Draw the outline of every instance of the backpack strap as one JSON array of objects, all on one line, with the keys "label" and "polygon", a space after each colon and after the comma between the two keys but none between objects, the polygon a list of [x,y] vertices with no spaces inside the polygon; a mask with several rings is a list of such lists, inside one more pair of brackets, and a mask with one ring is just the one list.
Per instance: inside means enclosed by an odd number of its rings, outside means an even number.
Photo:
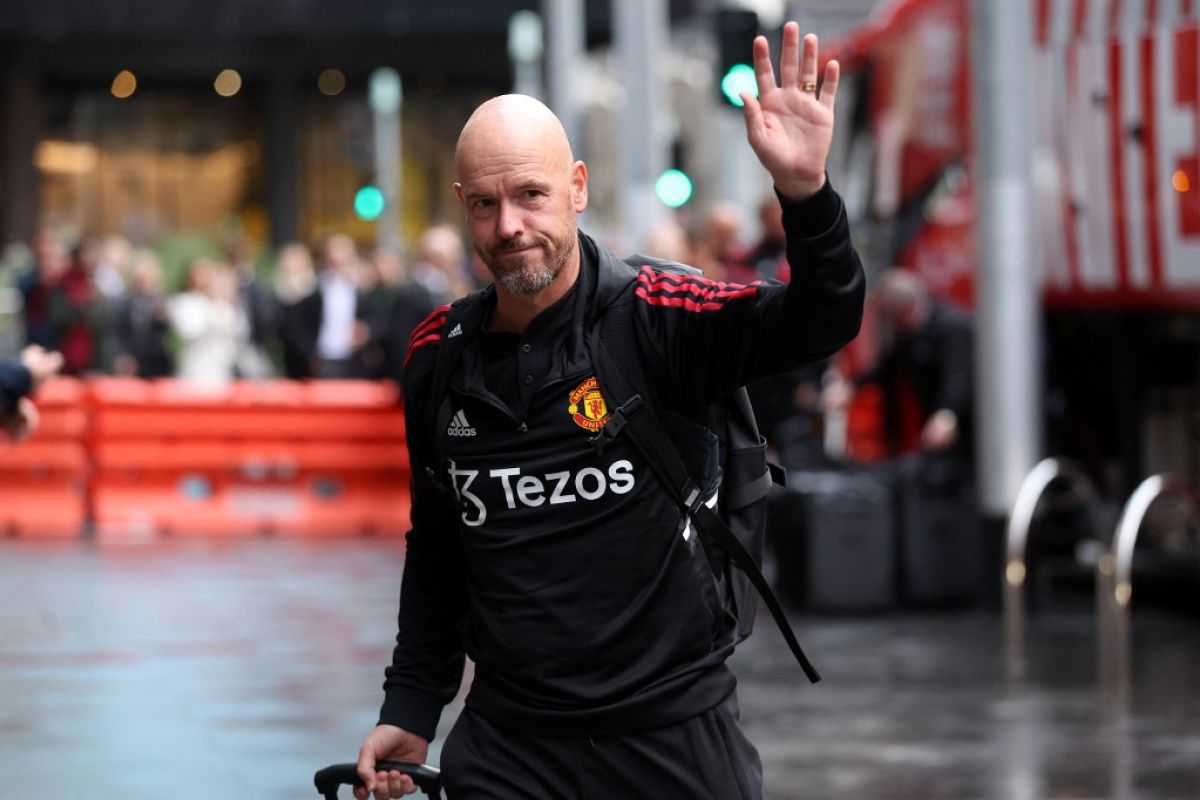
[{"label": "backpack strap", "polygon": [[[600,444],[625,432],[629,440],[651,467],[678,504],[688,515],[700,534],[702,549],[711,569],[712,560],[707,548],[714,544],[720,546],[747,576],[766,605],[793,655],[809,680],[815,684],[821,678],[803,651],[776,596],[755,560],[728,526],[704,501],[703,493],[692,479],[677,448],[668,436],[664,424],[653,403],[645,401],[624,376],[629,368],[619,368],[603,341],[600,320],[596,321],[591,332],[590,345],[592,359],[602,386],[613,393],[617,406],[611,413],[611,419],[595,436]],[[737,500],[743,503],[761,498],[769,490],[772,477],[769,471]],[[618,305],[608,313],[622,313]]]},{"label": "backpack strap", "polygon": [[490,285],[455,301],[447,311],[427,398],[427,421],[430,425],[432,459],[427,471],[435,487],[447,494],[453,493],[443,479],[444,449],[444,435],[453,414],[450,399],[450,386],[466,346],[477,337],[489,306],[488,300],[494,289]]}]

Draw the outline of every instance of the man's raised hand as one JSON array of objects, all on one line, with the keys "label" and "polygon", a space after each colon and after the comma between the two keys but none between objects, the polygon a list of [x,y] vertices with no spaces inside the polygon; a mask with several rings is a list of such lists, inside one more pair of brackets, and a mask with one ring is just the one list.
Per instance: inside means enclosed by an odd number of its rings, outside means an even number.
[{"label": "man's raised hand", "polygon": [[835,100],[840,66],[833,60],[827,64],[818,95],[818,40],[814,34],[808,34],[801,41],[798,23],[790,22],[784,25],[778,86],[772,65],[769,45],[765,37],[758,36],[753,43],[753,59],[759,93],[756,99],[748,92],[742,93],[748,140],[759,160],[771,175],[780,194],[790,199],[801,199],[815,193],[824,185],[826,162],[832,140]]}]

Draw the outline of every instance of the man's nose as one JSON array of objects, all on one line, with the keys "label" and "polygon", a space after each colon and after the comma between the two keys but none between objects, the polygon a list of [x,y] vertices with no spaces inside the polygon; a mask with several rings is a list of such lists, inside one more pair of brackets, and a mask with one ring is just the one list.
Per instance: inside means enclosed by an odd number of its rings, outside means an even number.
[{"label": "man's nose", "polygon": [[523,224],[518,208],[512,204],[503,201],[499,206],[497,222],[497,233],[499,237],[506,239],[520,238],[523,233]]}]

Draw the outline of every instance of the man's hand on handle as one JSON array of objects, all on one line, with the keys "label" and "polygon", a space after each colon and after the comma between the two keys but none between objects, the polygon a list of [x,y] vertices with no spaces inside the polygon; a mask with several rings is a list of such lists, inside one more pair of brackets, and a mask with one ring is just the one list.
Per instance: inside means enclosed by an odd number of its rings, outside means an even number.
[{"label": "man's hand on handle", "polygon": [[833,60],[827,64],[818,95],[818,38],[810,33],[801,40],[798,23],[788,22],[784,27],[780,59],[779,86],[772,66],[770,48],[765,36],[756,37],[753,47],[753,59],[759,93],[757,100],[747,92],[742,93],[748,140],[758,159],[771,175],[779,193],[789,199],[798,200],[812,195],[824,185],[827,159],[832,140],[835,98],[840,66]]},{"label": "man's hand on handle", "polygon": [[428,755],[429,742],[420,736],[392,725],[380,724],[368,736],[360,750],[357,771],[364,784],[364,788],[354,788],[354,796],[359,800],[368,800],[373,791],[375,800],[397,798],[416,792],[416,786],[411,778],[398,772],[377,772],[374,765],[381,761],[424,763]]}]

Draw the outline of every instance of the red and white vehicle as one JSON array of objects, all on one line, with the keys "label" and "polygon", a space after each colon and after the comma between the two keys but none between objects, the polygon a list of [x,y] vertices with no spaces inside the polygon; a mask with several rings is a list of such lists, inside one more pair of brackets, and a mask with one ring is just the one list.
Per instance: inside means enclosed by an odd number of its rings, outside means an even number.
[{"label": "red and white vehicle", "polygon": [[[1200,254],[1200,0],[1012,0],[1032,3],[1031,131],[1035,245],[1044,291],[1050,388],[1068,408],[1049,411],[1052,440],[1055,414],[1087,420],[1095,448],[1120,469],[1123,484],[1162,467],[1183,470],[1195,481],[1200,471],[1200,420],[1195,412],[1200,393]],[[976,266],[971,59],[970,0],[895,0],[862,26],[823,49],[843,64],[845,96],[839,91],[839,139],[832,168],[853,214],[857,241],[870,267],[902,266],[919,272],[938,294],[971,307]],[[1076,359],[1104,361],[1090,370],[1073,363],[1056,375],[1055,365]],[[1090,398],[1105,409],[1084,408]],[[1090,385],[1107,374],[1109,385]],[[1095,341],[1078,342],[1085,331]]]}]

